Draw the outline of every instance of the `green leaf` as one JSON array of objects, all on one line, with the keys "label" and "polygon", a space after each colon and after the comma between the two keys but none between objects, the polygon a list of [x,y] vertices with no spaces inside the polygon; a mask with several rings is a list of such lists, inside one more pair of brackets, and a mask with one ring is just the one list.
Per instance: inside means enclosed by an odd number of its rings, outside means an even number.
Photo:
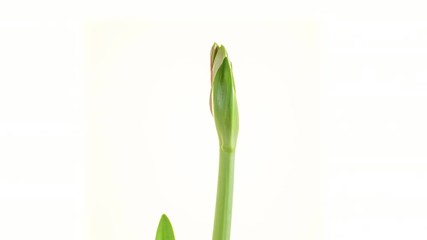
[{"label": "green leaf", "polygon": [[160,220],[157,230],[156,236],[156,240],[175,240],[174,234],[171,222],[165,214],[163,214]]}]

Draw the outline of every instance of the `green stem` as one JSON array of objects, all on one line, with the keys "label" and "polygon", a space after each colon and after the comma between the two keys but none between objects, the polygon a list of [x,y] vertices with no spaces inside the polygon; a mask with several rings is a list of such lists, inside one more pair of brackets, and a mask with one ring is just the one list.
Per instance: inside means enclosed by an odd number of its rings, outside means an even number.
[{"label": "green stem", "polygon": [[231,223],[232,211],[233,193],[234,171],[234,163],[235,151],[227,151],[221,149],[220,151],[219,168],[217,194],[215,215],[213,236],[213,240],[229,240],[230,238]]}]

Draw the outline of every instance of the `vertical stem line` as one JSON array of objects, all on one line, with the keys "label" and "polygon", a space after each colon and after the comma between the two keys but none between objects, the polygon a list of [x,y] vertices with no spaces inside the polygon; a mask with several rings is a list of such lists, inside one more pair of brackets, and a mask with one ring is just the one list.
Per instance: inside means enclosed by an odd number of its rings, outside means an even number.
[{"label": "vertical stem line", "polygon": [[229,240],[230,238],[231,223],[232,213],[233,191],[234,175],[234,163],[235,151],[227,151],[220,148],[219,170],[218,177],[217,194],[215,214],[213,237],[213,240]]}]

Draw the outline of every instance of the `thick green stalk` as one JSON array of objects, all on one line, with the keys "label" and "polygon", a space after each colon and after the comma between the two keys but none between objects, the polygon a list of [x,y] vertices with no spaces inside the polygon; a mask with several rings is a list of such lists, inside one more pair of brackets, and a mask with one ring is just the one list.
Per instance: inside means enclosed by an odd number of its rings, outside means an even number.
[{"label": "thick green stalk", "polygon": [[213,240],[229,240],[230,238],[231,225],[232,213],[233,191],[234,175],[234,163],[235,151],[220,150],[219,169],[218,179],[217,194],[215,214],[213,237]]}]

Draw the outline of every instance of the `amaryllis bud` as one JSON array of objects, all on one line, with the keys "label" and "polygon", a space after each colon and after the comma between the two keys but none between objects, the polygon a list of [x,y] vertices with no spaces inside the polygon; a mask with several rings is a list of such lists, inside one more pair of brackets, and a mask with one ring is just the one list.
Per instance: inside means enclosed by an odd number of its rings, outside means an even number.
[{"label": "amaryllis bud", "polygon": [[236,144],[239,127],[239,120],[234,80],[231,63],[228,58],[228,55],[225,47],[214,43],[211,52],[211,87],[210,106],[211,112],[214,117],[219,139],[221,150],[234,151]]}]

